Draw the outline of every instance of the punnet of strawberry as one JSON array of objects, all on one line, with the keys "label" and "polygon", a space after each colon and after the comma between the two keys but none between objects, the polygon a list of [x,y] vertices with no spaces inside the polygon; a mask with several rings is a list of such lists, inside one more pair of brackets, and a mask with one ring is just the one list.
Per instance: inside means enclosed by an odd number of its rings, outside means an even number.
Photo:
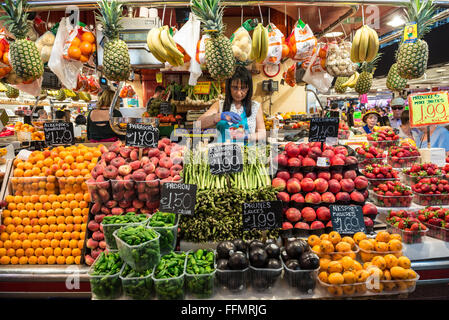
[{"label": "punnet of strawberry", "polygon": [[359,168],[363,168],[368,165],[377,164],[381,164],[383,163],[386,156],[383,149],[377,148],[373,146],[363,146],[365,147],[360,147],[356,149],[356,154],[357,158],[359,161]]},{"label": "punnet of strawberry", "polygon": [[449,204],[449,180],[445,179],[441,179],[437,177],[431,177],[429,178],[423,178],[419,179],[418,183],[412,185],[412,190],[414,193],[414,202],[420,205],[428,206],[431,205],[445,205]]},{"label": "punnet of strawberry", "polygon": [[379,129],[376,131],[367,135],[367,139],[370,144],[376,147],[381,147],[385,148],[393,145],[397,145],[399,141],[399,137],[396,133],[393,128],[387,127],[388,128],[383,128]]},{"label": "punnet of strawberry", "polygon": [[369,182],[371,187],[375,187],[384,182],[391,180],[399,180],[399,175],[398,171],[394,170],[392,166],[388,164],[383,165],[374,163],[375,164],[365,166],[365,167],[362,171],[363,175],[365,175]]},{"label": "punnet of strawberry", "polygon": [[338,135],[338,139],[348,139],[350,135],[350,130],[346,123],[342,122],[340,122],[339,125]]},{"label": "punnet of strawberry", "polygon": [[411,189],[399,181],[387,181],[373,188],[372,199],[374,203],[378,206],[383,207],[409,207],[411,204],[413,198]]},{"label": "punnet of strawberry", "polygon": [[414,146],[408,143],[403,143],[399,146],[390,146],[388,151],[388,155],[387,162],[395,168],[408,168],[420,160],[420,154],[418,149]]},{"label": "punnet of strawberry", "polygon": [[428,232],[428,228],[421,221],[417,219],[415,214],[416,213],[404,210],[400,210],[398,211],[390,211],[386,219],[387,225],[388,225],[387,230],[391,233],[397,233],[401,234],[403,243],[422,243],[422,237]]},{"label": "punnet of strawberry", "polygon": [[435,238],[445,241],[449,241],[449,208],[433,207],[428,207],[417,212],[417,219],[425,225],[429,230],[428,235]]},{"label": "punnet of strawberry", "polygon": [[425,163],[423,164],[413,164],[409,169],[405,169],[402,171],[405,179],[405,183],[410,184],[415,184],[422,178],[435,177],[448,179],[449,177],[448,173],[449,166],[443,168],[439,168],[436,164],[430,163]]}]

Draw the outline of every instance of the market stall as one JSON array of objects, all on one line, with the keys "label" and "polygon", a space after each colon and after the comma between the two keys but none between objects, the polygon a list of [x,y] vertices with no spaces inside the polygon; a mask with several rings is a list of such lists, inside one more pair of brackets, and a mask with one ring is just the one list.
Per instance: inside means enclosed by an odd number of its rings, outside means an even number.
[{"label": "market stall", "polygon": [[[20,0],[2,5],[4,28],[0,34],[0,105],[0,176],[4,176],[0,193],[0,297],[56,297],[139,300],[344,299],[410,299],[433,296],[426,288],[446,288],[449,281],[449,163],[444,146],[449,144],[449,133],[439,131],[443,144],[431,139],[435,125],[446,126],[449,122],[447,87],[417,93],[409,86],[425,78],[429,48],[423,36],[448,16],[447,6],[419,0],[415,8],[406,1],[378,3],[376,23],[369,21],[366,4],[281,4],[262,1],[257,5],[201,1],[178,3],[122,5],[119,1],[83,2],[75,23],[63,14],[64,2],[49,6],[38,2]],[[228,134],[221,142],[219,130],[201,128],[201,116],[230,94],[227,82],[238,66],[250,71],[254,87],[252,99],[262,108],[267,141],[251,141],[248,127],[221,117],[229,125]],[[389,93],[381,98],[387,109],[390,98],[403,96],[412,129],[422,128],[419,138],[403,136],[404,130],[366,121],[381,88]],[[383,79],[373,77],[387,64],[380,45],[405,28],[387,24],[387,18],[408,11],[403,25],[415,27],[398,44],[398,54]],[[115,139],[88,139],[86,125],[74,119],[101,107],[108,107],[106,123]],[[99,106],[103,92],[111,92],[107,106]]]}]

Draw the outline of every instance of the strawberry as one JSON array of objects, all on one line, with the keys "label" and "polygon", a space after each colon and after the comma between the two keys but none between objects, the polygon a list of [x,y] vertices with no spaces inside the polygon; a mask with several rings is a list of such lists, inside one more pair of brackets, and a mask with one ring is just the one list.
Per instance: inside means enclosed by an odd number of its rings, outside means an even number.
[{"label": "strawberry", "polygon": [[410,230],[413,231],[419,231],[420,228],[420,224],[415,222],[416,223],[414,223],[410,226]]}]

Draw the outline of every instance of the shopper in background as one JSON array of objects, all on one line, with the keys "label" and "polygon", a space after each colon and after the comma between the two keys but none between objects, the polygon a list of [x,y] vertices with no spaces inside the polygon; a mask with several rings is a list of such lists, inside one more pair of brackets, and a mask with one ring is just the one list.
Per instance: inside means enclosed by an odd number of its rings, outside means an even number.
[{"label": "shopper in background", "polygon": [[347,109],[346,116],[347,120],[347,124],[350,128],[354,126],[354,120],[353,116],[354,114],[355,108],[354,106],[350,104]]},{"label": "shopper in background", "polygon": [[326,113],[326,117],[340,118],[340,111],[339,106],[337,102],[332,102],[330,107],[331,107],[329,111]]},{"label": "shopper in background", "polygon": [[[449,157],[449,132],[444,126],[430,125],[430,148],[444,148]],[[428,133],[427,126],[424,126],[417,128],[420,129],[415,131],[412,129],[413,136],[414,134],[416,144],[418,148],[427,148]]]},{"label": "shopper in background", "polygon": [[238,66],[233,76],[226,81],[225,88],[225,99],[214,103],[197,121],[201,121],[201,128],[210,128],[215,126],[220,132],[222,140],[220,141],[225,142],[226,133],[230,131],[230,127],[240,127],[244,129],[245,135],[249,141],[261,141],[266,139],[266,131],[263,116],[263,110],[258,102],[252,100],[253,88],[252,76],[249,70],[242,66]]},{"label": "shopper in background", "polygon": [[165,88],[161,86],[157,86],[155,89],[155,93],[154,94],[149,100],[146,107],[147,109],[148,110],[151,104],[152,100],[157,99],[161,99],[163,94],[165,90]]},{"label": "shopper in background", "polygon": [[365,124],[365,126],[363,126],[363,129],[366,134],[372,133],[374,128],[374,126],[376,126],[380,117],[380,115],[377,111],[373,110],[370,110],[364,114],[362,120]]},{"label": "shopper in background", "polygon": [[386,108],[380,108],[380,112],[379,112],[381,116],[379,120],[381,126],[390,126],[390,122],[389,119],[388,114],[385,109]]},{"label": "shopper in background", "polygon": [[399,129],[399,128],[401,124],[401,114],[403,113],[404,109],[405,102],[403,98],[397,97],[392,100],[390,105],[393,113],[393,116],[389,119],[390,121],[390,125],[391,127]]},{"label": "shopper in background", "polygon": [[399,130],[399,137],[403,139],[411,139],[415,141],[415,138],[419,136],[419,129],[410,127],[409,116],[409,111],[405,110],[401,115],[401,124]]},{"label": "shopper in background", "polygon": [[[109,121],[109,109],[113,99],[114,95],[114,91],[107,89],[102,92],[100,97],[97,102],[96,109],[89,112],[87,119],[87,139],[93,142],[110,142],[115,141],[119,139],[119,135],[114,132],[111,127]],[[120,105],[120,101],[118,99],[114,107],[113,116],[116,117],[122,117],[122,115],[118,109]]]},{"label": "shopper in background", "polygon": [[41,120],[48,120],[48,115],[46,111],[47,110],[44,110],[43,108],[39,110],[37,114],[38,114],[38,119]]}]

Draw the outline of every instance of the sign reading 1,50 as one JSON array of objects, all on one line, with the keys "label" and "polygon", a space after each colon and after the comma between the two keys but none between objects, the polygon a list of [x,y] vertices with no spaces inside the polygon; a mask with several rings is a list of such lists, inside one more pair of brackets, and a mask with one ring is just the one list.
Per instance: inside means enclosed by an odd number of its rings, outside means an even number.
[{"label": "sign reading 1,50", "polygon": [[446,119],[447,116],[445,107],[443,103],[439,103],[435,105],[429,104],[420,108],[419,112],[417,112],[418,117],[414,119],[416,123],[420,123],[424,122],[429,119],[438,120],[436,121]]},{"label": "sign reading 1,50", "polygon": [[257,227],[262,229],[267,228],[274,228],[276,224],[275,214],[273,212],[269,212],[266,214],[260,214],[248,215],[245,217],[245,221],[250,228],[257,228]]},{"label": "sign reading 1,50", "polygon": [[359,228],[359,224],[357,218],[354,216],[350,216],[346,217],[335,217],[333,222],[334,226],[334,228],[340,230],[344,233],[344,232],[351,231],[357,228]]},{"label": "sign reading 1,50", "polygon": [[186,193],[176,193],[170,192],[168,196],[169,197],[163,197],[161,200],[161,205],[165,208],[169,209],[174,208],[182,208],[186,210],[191,206],[192,202],[192,197],[190,194]]}]

